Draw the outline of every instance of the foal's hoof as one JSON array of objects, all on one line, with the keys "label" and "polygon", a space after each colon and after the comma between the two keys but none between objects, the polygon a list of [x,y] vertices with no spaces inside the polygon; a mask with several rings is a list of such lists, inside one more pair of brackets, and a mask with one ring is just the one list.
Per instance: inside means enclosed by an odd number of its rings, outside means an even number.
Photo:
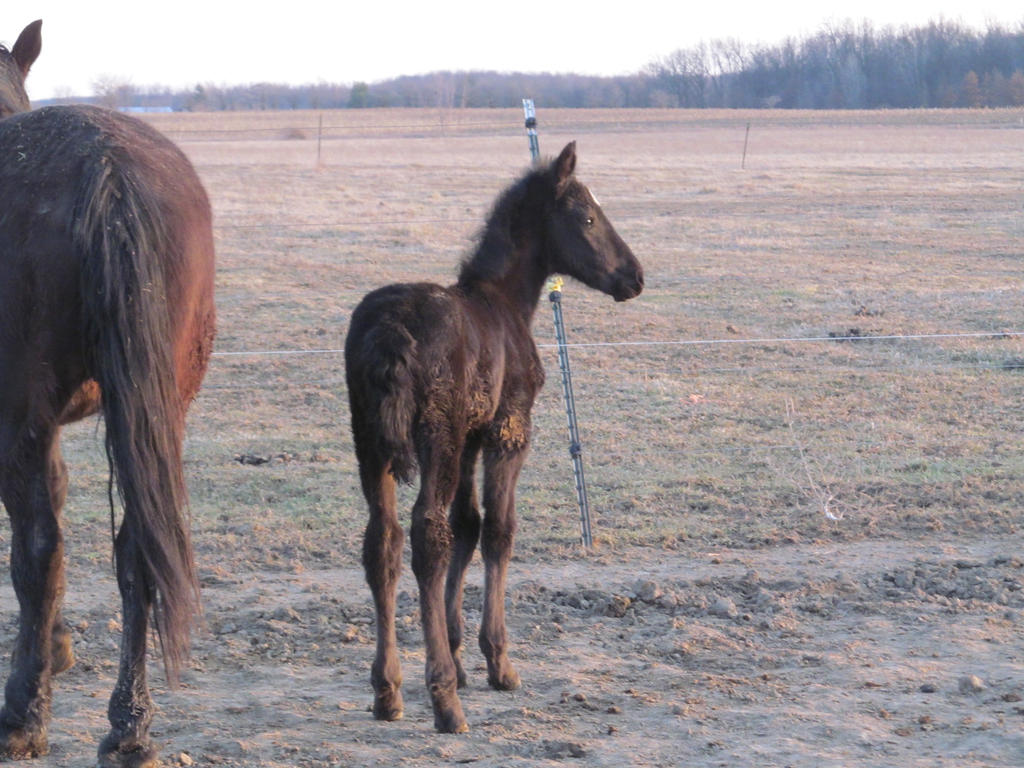
[{"label": "foal's hoof", "polygon": [[435,711],[435,729],[440,733],[450,733],[455,734],[464,733],[470,730],[459,703],[455,707],[444,712],[439,711]]},{"label": "foal's hoof", "polygon": [[36,758],[47,754],[49,750],[47,738],[45,730],[29,731],[18,728],[10,728],[0,722],[0,763],[9,760],[22,760]]},{"label": "foal's hoof", "polygon": [[373,709],[373,714],[375,719],[385,721],[395,721],[401,719],[404,714],[404,710],[403,701],[401,693],[398,689],[392,689],[376,694]]},{"label": "foal's hoof", "polygon": [[488,682],[491,687],[496,690],[507,691],[518,689],[521,684],[521,679],[518,673],[511,665],[507,663],[497,670],[489,670],[488,678]]},{"label": "foal's hoof", "polygon": [[467,732],[469,728],[458,696],[453,692],[447,696],[434,696],[432,704],[435,718],[435,729],[441,733],[462,733]]},{"label": "foal's hoof", "polygon": [[72,667],[75,662],[75,658],[72,647],[72,642],[70,634],[66,630],[63,632],[55,632],[52,639],[51,648],[51,674],[58,674],[63,672]]},{"label": "foal's hoof", "polygon": [[461,689],[467,687],[468,683],[468,678],[460,659],[457,656],[454,660],[456,669],[457,688]]},{"label": "foal's hoof", "polygon": [[150,741],[122,743],[115,734],[109,734],[102,743],[98,752],[99,768],[157,768],[159,764],[158,752]]}]

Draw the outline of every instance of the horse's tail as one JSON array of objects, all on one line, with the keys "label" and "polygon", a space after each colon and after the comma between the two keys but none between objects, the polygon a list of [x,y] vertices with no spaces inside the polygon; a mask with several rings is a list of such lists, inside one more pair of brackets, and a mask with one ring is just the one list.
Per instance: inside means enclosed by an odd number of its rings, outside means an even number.
[{"label": "horse's tail", "polygon": [[81,258],[82,310],[85,352],[89,372],[100,384],[105,427],[105,443],[112,484],[115,478],[125,515],[114,547],[122,589],[142,589],[152,607],[169,682],[176,682],[180,668],[188,658],[190,633],[200,600],[187,520],[187,494],[181,465],[185,407],[177,387],[166,284],[175,274],[162,260],[170,242],[159,213],[159,204],[126,164],[109,155],[87,165],[74,218],[73,237]]},{"label": "horse's tail", "polygon": [[399,324],[387,324],[371,318],[375,313],[363,303],[353,315],[345,346],[346,374],[351,406],[353,432],[358,456],[365,456],[370,449],[399,482],[410,482],[417,463],[412,436],[412,428],[417,408],[414,393],[414,368],[416,341],[406,328]]}]

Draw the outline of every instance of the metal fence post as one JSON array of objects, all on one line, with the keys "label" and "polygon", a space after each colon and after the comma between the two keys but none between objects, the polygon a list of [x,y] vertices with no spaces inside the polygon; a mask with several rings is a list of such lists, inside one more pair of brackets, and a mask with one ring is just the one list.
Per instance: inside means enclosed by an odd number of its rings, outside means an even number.
[{"label": "metal fence post", "polygon": [[528,137],[531,156],[535,163],[540,157],[538,137],[536,128],[537,124],[533,99],[523,99],[523,105],[525,117],[525,125]]},{"label": "metal fence post", "polygon": [[[563,280],[559,277],[554,277],[548,284],[549,298],[552,304],[563,395],[567,417],[570,441],[569,450],[572,461],[575,484],[580,514],[581,540],[585,548],[590,549],[593,543],[590,516],[582,458],[582,445],[579,437],[566,336],[561,303]],[[532,159],[536,162],[539,158],[539,144],[536,129],[537,125],[533,100],[523,99],[526,131],[528,135]]]}]

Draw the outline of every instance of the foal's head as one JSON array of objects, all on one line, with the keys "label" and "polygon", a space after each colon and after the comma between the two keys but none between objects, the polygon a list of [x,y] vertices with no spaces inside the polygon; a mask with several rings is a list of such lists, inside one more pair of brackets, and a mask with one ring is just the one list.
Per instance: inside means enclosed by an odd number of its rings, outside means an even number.
[{"label": "foal's head", "polygon": [[31,109],[23,81],[41,51],[41,19],[28,25],[22,32],[14,46],[10,51],[0,45],[0,119]]},{"label": "foal's head", "polygon": [[644,284],[643,269],[629,247],[619,236],[589,189],[574,177],[576,161],[575,141],[565,147],[548,171],[555,191],[553,208],[547,218],[548,240],[550,245],[551,271],[568,275],[621,301],[633,298],[641,293]]}]

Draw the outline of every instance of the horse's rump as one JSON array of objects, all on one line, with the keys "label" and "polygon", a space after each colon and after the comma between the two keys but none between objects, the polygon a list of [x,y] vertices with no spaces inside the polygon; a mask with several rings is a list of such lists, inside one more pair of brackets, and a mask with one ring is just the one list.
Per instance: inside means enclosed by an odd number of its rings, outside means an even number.
[{"label": "horse's rump", "polygon": [[191,164],[173,144],[142,121],[95,107],[50,107],[9,117],[0,124],[0,149],[5,159],[0,175],[5,210],[0,219],[0,261],[26,283],[0,292],[33,303],[33,317],[21,321],[27,347],[47,339],[45,366],[52,368],[63,422],[93,411],[98,393],[105,420],[107,453],[125,509],[125,529],[136,541],[141,554],[139,584],[151,593],[166,663],[172,676],[187,653],[189,629],[197,604],[196,579],[184,516],[187,498],[180,464],[185,410],[204,373],[213,340],[213,245],[209,202]]}]

